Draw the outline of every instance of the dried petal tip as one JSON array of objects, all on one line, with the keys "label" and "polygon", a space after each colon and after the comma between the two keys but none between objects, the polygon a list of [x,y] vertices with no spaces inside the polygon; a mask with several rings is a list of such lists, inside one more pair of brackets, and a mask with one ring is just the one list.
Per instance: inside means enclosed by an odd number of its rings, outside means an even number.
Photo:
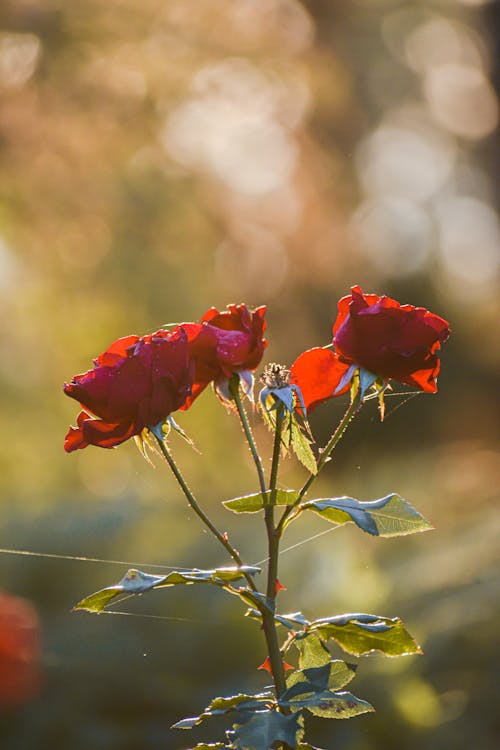
[{"label": "dried petal tip", "polygon": [[260,378],[261,383],[268,388],[273,389],[278,389],[288,387],[290,383],[291,373],[285,366],[275,363],[269,363],[264,370]]}]

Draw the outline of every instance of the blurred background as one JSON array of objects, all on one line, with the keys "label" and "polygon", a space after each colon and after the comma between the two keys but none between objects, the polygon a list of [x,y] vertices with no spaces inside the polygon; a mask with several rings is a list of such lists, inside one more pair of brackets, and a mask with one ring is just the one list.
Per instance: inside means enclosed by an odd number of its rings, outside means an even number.
[{"label": "blurred background", "polygon": [[[78,406],[64,397],[61,386],[120,335],[151,332],[167,322],[198,319],[209,306],[238,302],[269,305],[267,361],[289,363],[304,349],[329,342],[338,299],[353,285],[430,309],[452,322],[436,396],[391,397],[383,425],[370,405],[351,426],[316,492],[372,499],[398,490],[437,527],[434,532],[395,540],[372,539],[350,526],[300,544],[327,527],[318,518],[291,527],[281,563],[282,611],[300,609],[310,618],[353,610],[401,616],[424,649],[424,656],[389,660],[377,656],[361,659],[353,692],[375,704],[378,713],[343,722],[309,721],[310,742],[334,750],[458,750],[498,748],[498,519],[493,503],[498,485],[497,418],[499,216],[498,151],[500,3],[481,0],[107,0],[3,0],[0,6],[0,363],[2,427],[0,529],[0,587],[4,592],[0,639],[20,624],[30,646],[10,647],[9,658],[24,662],[23,673],[0,707],[0,746],[5,750],[149,750],[185,748],[204,738],[221,739],[225,723],[215,721],[188,735],[168,730],[172,722],[200,711],[211,697],[263,688],[267,675],[255,670],[264,658],[262,634],[235,599],[205,587],[163,591],[114,607],[131,615],[98,617],[69,611],[80,597],[119,580],[130,564],[201,567],[225,563],[218,546],[201,529],[165,468],[147,466],[131,441],[112,451],[91,448],[66,456],[61,444]],[[220,509],[220,500],[255,490],[255,475],[237,423],[209,391],[179,420],[199,446],[201,456],[174,438],[173,449],[195,493],[251,564],[265,557],[260,518],[236,517]],[[313,414],[312,427],[321,445],[346,407],[340,398]],[[283,486],[297,486],[305,474],[289,459],[281,476]],[[270,440],[256,419],[256,433],[267,458]],[[57,555],[91,557],[123,563],[71,560]],[[9,549],[56,556],[15,555]]]}]

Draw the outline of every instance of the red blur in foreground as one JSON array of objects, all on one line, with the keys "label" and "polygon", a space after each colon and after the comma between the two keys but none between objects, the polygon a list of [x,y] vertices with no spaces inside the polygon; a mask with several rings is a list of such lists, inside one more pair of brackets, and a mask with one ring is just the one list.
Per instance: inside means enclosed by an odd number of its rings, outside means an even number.
[{"label": "red blur in foreground", "polygon": [[237,305],[228,305],[226,310],[220,312],[215,308],[210,308],[203,316],[200,323],[188,323],[182,324],[188,335],[190,356],[195,364],[195,372],[191,395],[183,408],[187,409],[192,403],[210,383],[231,378],[234,372],[248,370],[252,371],[259,367],[267,341],[262,337],[266,326],[264,318],[266,310],[265,305],[250,311],[244,303]]},{"label": "red blur in foreground", "polygon": [[389,297],[363,293],[359,286],[353,286],[350,295],[341,299],[338,304],[338,315],[333,328],[333,344],[338,355],[343,362],[360,366],[374,374],[382,376],[386,380],[394,380],[434,394],[437,390],[436,380],[440,367],[440,362],[436,353],[450,334],[449,322],[423,308],[410,305],[402,305]]},{"label": "red blur in foreground", "polygon": [[37,613],[34,609],[26,600],[12,596],[4,592],[0,592],[0,709],[13,708],[26,702],[36,696],[40,687],[40,657],[39,624]]},{"label": "red blur in foreground", "polygon": [[140,338],[134,335],[119,339],[94,361],[95,369],[76,376],[64,388],[65,393],[79,402],[84,409],[77,418],[77,428],[70,427],[65,440],[64,449],[69,452],[92,445],[107,448],[111,448],[142,432],[145,427],[155,426],[184,404],[191,391],[193,368],[190,362],[187,333],[179,327],[170,332],[160,331]]}]

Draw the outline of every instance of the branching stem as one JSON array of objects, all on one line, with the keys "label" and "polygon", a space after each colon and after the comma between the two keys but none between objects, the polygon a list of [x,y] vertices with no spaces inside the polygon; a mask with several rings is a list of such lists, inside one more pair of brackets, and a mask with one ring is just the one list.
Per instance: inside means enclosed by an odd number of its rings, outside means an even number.
[{"label": "branching stem", "polygon": [[239,381],[232,381],[230,384],[230,392],[234,399],[240,420],[258,474],[260,489],[262,493],[266,493],[266,485],[264,471],[261,458],[256,445],[255,441],[241,397],[239,383]]},{"label": "branching stem", "polygon": [[[275,588],[277,576],[280,537],[274,526],[274,505],[265,506],[265,520],[268,539],[268,548],[269,558],[266,597],[268,606],[263,606],[261,610],[263,627],[276,694],[278,697],[285,690],[286,686],[283,666],[274,616],[276,592]],[[261,493],[266,498],[267,487],[262,463],[241,397],[238,381],[234,380],[230,385],[230,391],[235,403],[242,427],[256,467]],[[281,411],[277,416],[269,489],[276,490],[281,442],[281,434],[283,419]]]},{"label": "branching stem", "polygon": [[[220,532],[214,524],[202,509],[196,499],[186,482],[163,439],[153,432],[162,453],[179,484],[190,506],[202,521],[217,539],[233,559],[240,568],[244,565],[236,549],[230,543],[226,535]],[[257,589],[251,576],[249,573],[243,572],[244,575],[251,589],[256,591]]]},{"label": "branching stem", "polygon": [[345,413],[333,434],[324,448],[321,452],[317,465],[317,474],[311,473],[301,489],[298,497],[294,504],[286,508],[282,517],[277,527],[277,530],[281,536],[286,526],[298,515],[297,505],[298,506],[328,460],[331,454],[342,437],[351,421],[360,409],[363,403],[357,396],[350,403]]}]

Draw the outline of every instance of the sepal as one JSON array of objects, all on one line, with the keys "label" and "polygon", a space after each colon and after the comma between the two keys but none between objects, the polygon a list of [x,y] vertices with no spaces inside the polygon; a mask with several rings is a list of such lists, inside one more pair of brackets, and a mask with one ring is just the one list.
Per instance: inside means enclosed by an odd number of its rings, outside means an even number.
[{"label": "sepal", "polygon": [[215,381],[214,388],[216,394],[224,405],[229,409],[234,410],[235,393],[234,389],[238,390],[240,387],[244,397],[246,396],[254,405],[254,385],[255,379],[251,370],[238,370],[233,372],[232,378],[222,377]]}]

